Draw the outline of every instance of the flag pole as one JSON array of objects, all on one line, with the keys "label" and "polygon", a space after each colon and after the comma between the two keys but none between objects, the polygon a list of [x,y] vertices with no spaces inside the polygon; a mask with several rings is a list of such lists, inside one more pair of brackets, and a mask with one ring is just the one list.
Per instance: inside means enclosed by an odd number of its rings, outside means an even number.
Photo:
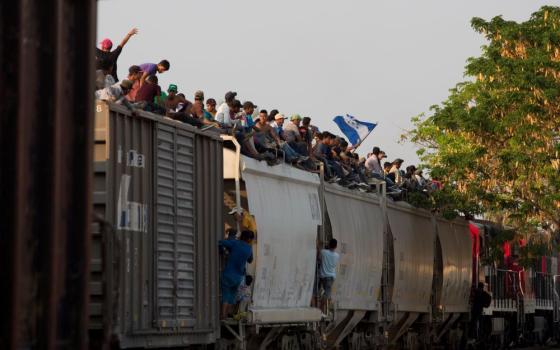
[{"label": "flag pole", "polygon": [[371,129],[366,136],[362,139],[360,141],[356,146],[353,146],[353,151],[357,151],[356,150],[362,143],[371,133],[374,129]]}]

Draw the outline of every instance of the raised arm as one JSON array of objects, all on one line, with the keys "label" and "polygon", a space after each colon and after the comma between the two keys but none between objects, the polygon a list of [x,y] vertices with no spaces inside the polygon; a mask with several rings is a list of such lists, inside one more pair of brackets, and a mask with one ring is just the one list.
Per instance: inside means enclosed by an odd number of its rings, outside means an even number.
[{"label": "raised arm", "polygon": [[134,35],[138,33],[138,29],[136,28],[134,28],[130,30],[125,37],[124,37],[119,45],[121,48],[125,46],[129,39]]}]

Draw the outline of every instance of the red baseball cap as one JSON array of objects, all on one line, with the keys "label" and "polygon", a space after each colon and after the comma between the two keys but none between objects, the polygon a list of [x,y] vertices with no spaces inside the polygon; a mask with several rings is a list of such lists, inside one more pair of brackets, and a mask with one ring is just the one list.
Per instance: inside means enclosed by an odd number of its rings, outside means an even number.
[{"label": "red baseball cap", "polygon": [[113,45],[111,40],[107,38],[104,38],[100,43],[101,49],[103,49],[108,50],[112,48],[112,44]]}]

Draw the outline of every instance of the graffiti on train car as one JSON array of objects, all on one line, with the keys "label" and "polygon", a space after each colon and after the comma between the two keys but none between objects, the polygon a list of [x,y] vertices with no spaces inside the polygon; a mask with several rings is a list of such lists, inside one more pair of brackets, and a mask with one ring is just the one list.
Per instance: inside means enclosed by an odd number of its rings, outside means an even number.
[{"label": "graffiti on train car", "polygon": [[120,181],[118,203],[117,207],[118,227],[119,230],[126,230],[147,233],[148,227],[148,205],[143,203],[131,201],[128,200],[128,195],[131,182],[132,176],[127,174],[123,174]]}]

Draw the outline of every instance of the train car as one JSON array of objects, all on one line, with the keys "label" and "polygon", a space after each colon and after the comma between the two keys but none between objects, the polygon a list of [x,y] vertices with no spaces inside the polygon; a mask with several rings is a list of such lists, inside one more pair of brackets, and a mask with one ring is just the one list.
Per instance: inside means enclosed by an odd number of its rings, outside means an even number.
[{"label": "train car", "polygon": [[[380,292],[376,296],[381,312],[368,312],[355,329],[351,331],[346,340],[349,349],[359,349],[377,346],[382,342],[404,349],[415,349],[439,344],[448,348],[459,348],[464,337],[468,319],[472,272],[471,243],[467,224],[463,218],[450,221],[437,217],[403,202],[394,202],[384,203],[384,196],[378,196],[381,204],[381,225],[384,229],[382,245],[384,260]],[[361,257],[366,260],[367,254]]]},{"label": "train car", "polygon": [[[93,245],[90,291],[90,337],[92,346],[111,343],[121,348],[189,348],[211,346],[220,349],[308,349],[333,348],[362,349],[382,345],[413,349],[439,344],[454,349],[465,336],[473,271],[472,245],[466,220],[460,218],[450,222],[406,203],[387,200],[380,182],[375,193],[366,193],[323,182],[318,174],[301,170],[286,164],[272,166],[241,155],[239,145],[233,137],[199,130],[149,113],[132,114],[122,106],[98,102],[96,107],[94,207],[97,214],[92,229]],[[224,227],[240,229],[243,224],[227,213],[242,214],[251,218],[256,236],[253,247],[255,258],[247,270],[254,278],[247,313],[239,318],[220,320],[218,316],[220,256],[216,241],[224,237]],[[338,238],[341,257],[331,305],[324,311],[311,305],[317,278],[317,248],[331,237]]]},{"label": "train car", "polygon": [[[225,321],[219,348],[298,348],[314,349],[320,342],[318,326],[322,318],[321,310],[310,306],[314,285],[318,231],[322,222],[319,194],[320,181],[317,175],[289,166],[280,165],[272,167],[262,162],[240,155],[240,149],[234,138],[225,135],[226,142],[230,147],[224,147],[224,212],[243,211],[256,221],[256,237],[253,248],[255,258],[248,270],[254,277],[252,296],[246,319],[235,321]],[[234,227],[238,224],[227,214],[225,220],[227,227]]]},{"label": "train car", "polygon": [[507,241],[503,243],[503,256],[496,261],[491,255],[489,245],[499,229],[495,223],[479,220],[471,224],[471,229],[480,248],[480,256],[476,256],[479,271],[476,280],[486,283],[492,295],[492,301],[490,307],[484,309],[484,315],[481,330],[480,342],[489,346],[500,347],[518,345],[542,344],[558,341],[560,300],[558,278],[559,274],[557,257],[544,256],[533,258],[531,266],[521,267],[518,260],[520,251],[526,242],[522,240],[515,242]]},{"label": "train car", "polygon": [[201,132],[196,128],[164,119],[151,113],[138,112],[134,115],[123,106],[96,101],[94,164],[95,171],[93,192],[95,217],[92,232],[89,325],[90,348],[95,349],[111,343],[121,348],[157,348],[212,344],[220,337],[217,241],[223,236],[222,207],[222,140],[214,134]]},{"label": "train car", "polygon": [[[448,221],[405,203],[387,201],[380,185],[378,193],[363,193],[332,184],[322,183],[319,176],[284,164],[272,166],[240,155],[239,146],[233,138],[226,136],[228,147],[224,148],[225,212],[242,210],[255,218],[257,229],[256,258],[251,270],[255,278],[252,303],[246,321],[225,325],[231,336],[230,346],[241,348],[251,347],[253,340],[272,348],[286,349],[293,345],[308,349],[312,338],[326,348],[340,347],[358,349],[376,346],[382,342],[412,349],[435,343],[448,343],[462,338],[468,318],[472,273],[471,240],[467,223],[464,219]],[[332,311],[324,315],[310,306],[312,283],[316,278],[316,241],[326,242],[331,236],[338,239],[341,258],[334,286]],[[234,227],[238,224],[226,215],[227,226]]]}]

